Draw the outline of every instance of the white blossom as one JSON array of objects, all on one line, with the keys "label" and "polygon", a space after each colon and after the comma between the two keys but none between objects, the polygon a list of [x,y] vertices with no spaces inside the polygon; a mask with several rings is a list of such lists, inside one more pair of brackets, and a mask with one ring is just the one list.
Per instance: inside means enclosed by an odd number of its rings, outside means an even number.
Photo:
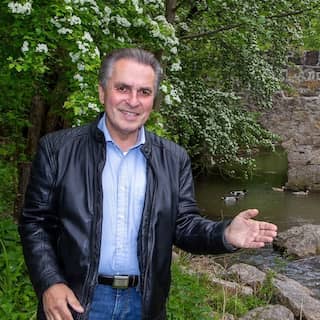
[{"label": "white blossom", "polygon": [[46,53],[48,52],[48,48],[46,44],[40,43],[36,46],[35,52],[37,52],[42,53],[40,52]]},{"label": "white blossom", "polygon": [[28,41],[24,41],[22,47],[21,46],[21,51],[24,53],[28,51],[29,51],[29,42]]},{"label": "white blossom", "polygon": [[180,64],[181,62],[179,61],[177,62],[172,64],[170,70],[174,72],[176,71],[180,71],[182,69]]},{"label": "white blossom", "polygon": [[143,8],[140,8],[139,5],[139,0],[132,0],[132,3],[135,8],[135,9],[138,14],[142,14],[143,12]]},{"label": "white blossom", "polygon": [[138,18],[137,20],[134,20],[133,25],[136,27],[144,26],[145,24],[145,23],[142,19]]},{"label": "white blossom", "polygon": [[117,37],[117,40],[120,42],[124,43],[125,41],[126,40],[122,37]]},{"label": "white blossom", "polygon": [[60,29],[62,27],[61,23],[57,21],[59,19],[56,17],[52,18],[51,17],[50,21],[56,28]]},{"label": "white blossom", "polygon": [[80,62],[81,63],[77,63],[77,69],[80,71],[84,71],[85,69],[85,65],[84,64]]},{"label": "white blossom", "polygon": [[167,85],[163,83],[162,83],[160,87],[160,89],[163,93],[167,93],[168,91]]},{"label": "white blossom", "polygon": [[83,42],[78,40],[77,43],[79,50],[83,53],[85,53],[89,51],[89,47],[88,43]]},{"label": "white blossom", "polygon": [[100,52],[98,48],[99,47],[95,47],[94,52],[94,56],[100,57]]},{"label": "white blossom", "polygon": [[102,32],[106,35],[109,35],[110,34],[110,30],[108,28],[104,28],[103,30],[102,28]]},{"label": "white blossom", "polygon": [[131,27],[131,23],[124,17],[122,17],[118,15],[117,15],[113,17],[113,21],[115,19],[118,24],[124,27],[128,27],[127,28]]},{"label": "white blossom", "polygon": [[70,25],[75,25],[79,24],[80,26],[81,22],[81,19],[77,16],[74,15],[69,18]]},{"label": "white blossom", "polygon": [[177,53],[177,48],[176,47],[172,47],[170,50],[170,52],[174,54],[175,56]]},{"label": "white blossom", "polygon": [[72,30],[68,28],[63,27],[57,30],[59,31],[56,31],[60,34],[65,34],[70,33],[71,35],[72,31]]},{"label": "white blossom", "polygon": [[90,109],[97,112],[100,112],[100,110],[96,103],[93,103],[89,102],[88,105],[88,109]]},{"label": "white blossom", "polygon": [[13,2],[13,1],[8,3],[8,7],[11,11],[13,13],[21,14],[30,15],[32,10],[32,1],[28,1],[23,4],[22,4],[18,2]]},{"label": "white blossom", "polygon": [[74,75],[73,78],[75,80],[80,81],[78,82],[83,82],[83,76],[82,76],[78,73]]},{"label": "white blossom", "polygon": [[79,60],[80,56],[80,52],[75,53],[71,52],[70,51],[69,56],[70,56],[73,63],[77,62]]},{"label": "white blossom", "polygon": [[81,82],[80,81],[79,86],[81,90],[88,88],[88,84],[86,83]]},{"label": "white blossom", "polygon": [[127,0],[119,0],[119,3],[124,4],[126,1]]},{"label": "white blossom", "polygon": [[169,105],[173,104],[172,103],[171,96],[169,95],[165,95],[165,99],[164,99],[166,104]]},{"label": "white blossom", "polygon": [[89,42],[93,42],[93,39],[90,33],[86,31],[85,31],[83,36],[82,39],[83,40],[85,40]]}]

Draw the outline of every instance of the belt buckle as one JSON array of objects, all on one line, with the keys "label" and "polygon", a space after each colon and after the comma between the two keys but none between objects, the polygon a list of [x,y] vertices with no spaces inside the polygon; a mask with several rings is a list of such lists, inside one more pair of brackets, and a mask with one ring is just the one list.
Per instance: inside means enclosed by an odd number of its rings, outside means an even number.
[{"label": "belt buckle", "polygon": [[125,289],[128,288],[129,282],[129,276],[115,275],[113,279],[112,287],[115,288],[121,289]]}]

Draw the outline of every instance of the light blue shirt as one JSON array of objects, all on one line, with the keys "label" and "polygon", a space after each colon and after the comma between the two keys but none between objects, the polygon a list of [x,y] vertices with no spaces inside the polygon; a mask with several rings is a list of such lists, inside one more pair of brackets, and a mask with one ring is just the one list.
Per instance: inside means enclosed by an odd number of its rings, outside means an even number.
[{"label": "light blue shirt", "polygon": [[127,275],[140,275],[137,253],[137,240],[141,219],[144,203],[146,187],[146,160],[140,149],[145,142],[145,135],[144,128],[140,129],[136,145],[129,149],[128,152],[122,152],[112,139],[107,129],[104,115],[98,124],[98,128],[103,131],[105,137],[107,150],[107,156],[104,168],[102,174],[103,200],[103,219],[102,228],[101,251],[99,266],[99,274],[108,275],[114,275],[118,274]]}]

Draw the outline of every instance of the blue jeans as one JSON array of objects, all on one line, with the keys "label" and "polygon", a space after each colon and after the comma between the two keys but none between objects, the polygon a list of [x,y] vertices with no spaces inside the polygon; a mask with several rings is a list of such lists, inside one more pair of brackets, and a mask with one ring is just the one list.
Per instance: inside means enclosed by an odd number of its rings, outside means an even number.
[{"label": "blue jeans", "polygon": [[111,286],[98,284],[95,289],[90,311],[89,314],[89,320],[141,320],[141,295],[137,288],[117,289],[112,288]]}]

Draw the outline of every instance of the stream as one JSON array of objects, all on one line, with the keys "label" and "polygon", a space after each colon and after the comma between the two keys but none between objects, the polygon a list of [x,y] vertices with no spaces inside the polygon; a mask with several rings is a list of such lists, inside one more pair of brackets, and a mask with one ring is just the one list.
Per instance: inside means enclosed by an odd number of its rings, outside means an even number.
[{"label": "stream", "polygon": [[[314,224],[320,224],[320,216],[319,212],[320,202],[320,193],[309,193],[308,195],[298,196],[288,191],[283,192],[275,191],[271,188],[283,186],[287,180],[287,160],[286,155],[283,151],[279,150],[273,153],[260,153],[256,158],[256,169],[252,178],[248,181],[234,180],[225,180],[218,177],[212,177],[208,176],[195,178],[195,188],[197,201],[203,215],[213,220],[224,218],[231,218],[239,212],[248,208],[257,208],[260,212],[257,219],[268,221],[277,225],[280,232],[288,229],[292,227],[309,223]],[[226,263],[242,262],[254,265],[259,268],[266,267],[270,267],[276,271],[284,274],[312,290],[320,300],[320,256],[297,260],[288,260],[282,257],[279,253],[274,251],[271,245],[265,248],[256,250],[242,250],[238,253],[227,256],[231,261]],[[233,190],[244,190],[248,191],[246,195],[234,203],[226,203],[221,198]]]}]

